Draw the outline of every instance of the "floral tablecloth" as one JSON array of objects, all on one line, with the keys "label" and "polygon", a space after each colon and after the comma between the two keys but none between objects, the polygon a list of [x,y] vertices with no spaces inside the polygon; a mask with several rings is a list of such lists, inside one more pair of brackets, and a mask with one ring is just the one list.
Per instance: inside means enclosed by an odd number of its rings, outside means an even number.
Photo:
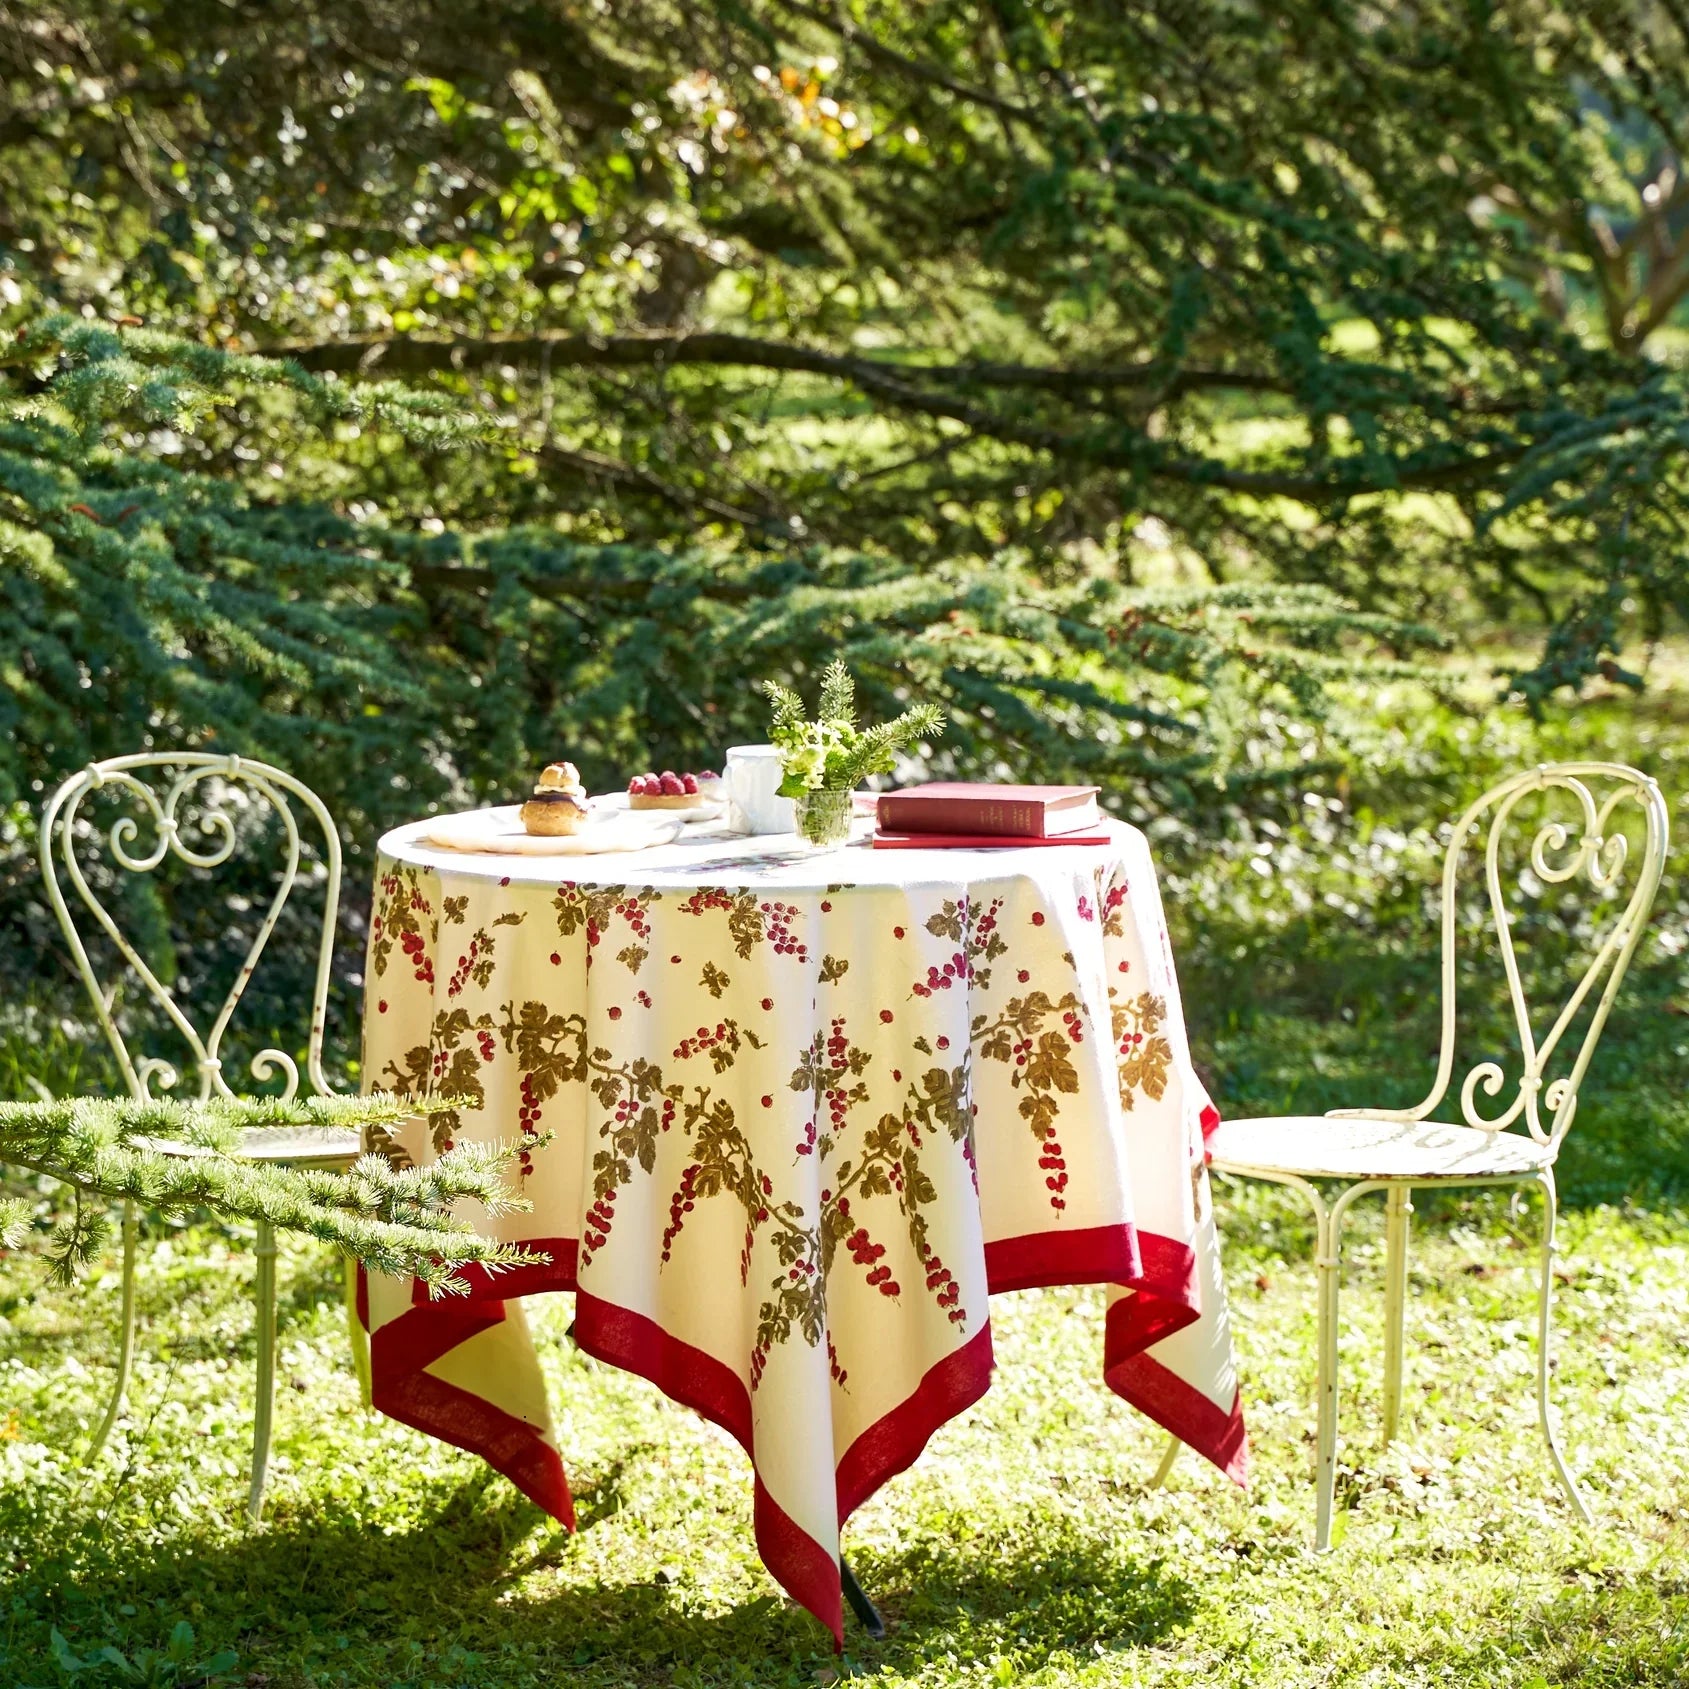
[{"label": "floral tablecloth", "polygon": [[974,851],[804,851],[791,840],[691,839],[636,855],[556,860],[459,856],[422,846],[420,822],[382,840],[368,958],[365,1073],[369,1087],[473,1100],[395,1135],[390,1153],[423,1161],[459,1138],[550,1137],[519,1164],[529,1211],[482,1222],[549,1251],[551,1264],[478,1279],[471,1298],[431,1302],[407,1281],[367,1280],[376,1406],[409,1425],[479,1453],[557,1518],[572,1525],[572,1503],[520,1297],[545,1290],[576,1292],[575,1341],[593,1357],[638,1373],[732,1432],[753,1459],[757,1543],[773,1576],[840,1636],[839,1530],[855,1507],[915,1459],[934,1430],[983,1395],[993,1366],[989,1295],[1047,1284],[1108,1284],[1103,1373],[1111,1388],[1241,1482],[1247,1457],[1205,1168],[1202,1131],[1218,1119],[1191,1067],[1163,914],[1146,840],[1117,823],[1110,846]]}]

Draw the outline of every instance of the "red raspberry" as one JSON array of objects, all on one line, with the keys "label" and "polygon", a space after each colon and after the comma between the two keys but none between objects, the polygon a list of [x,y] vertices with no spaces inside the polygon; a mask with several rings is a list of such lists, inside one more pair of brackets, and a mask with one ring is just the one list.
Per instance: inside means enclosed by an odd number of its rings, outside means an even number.
[{"label": "red raspberry", "polygon": [[662,795],[672,796],[677,795],[683,795],[684,788],[678,775],[670,771],[665,771],[660,778],[660,790]]},{"label": "red raspberry", "polygon": [[688,773],[681,776],[681,784],[683,792],[689,795],[695,795],[698,791],[698,782],[695,775]]}]

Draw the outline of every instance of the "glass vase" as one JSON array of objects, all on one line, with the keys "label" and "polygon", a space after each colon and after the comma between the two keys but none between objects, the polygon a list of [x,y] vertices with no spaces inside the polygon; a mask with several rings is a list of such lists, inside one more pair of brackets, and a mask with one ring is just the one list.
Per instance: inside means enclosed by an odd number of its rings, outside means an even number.
[{"label": "glass vase", "polygon": [[812,845],[820,849],[834,848],[845,843],[849,836],[853,807],[853,793],[848,790],[811,790],[796,801],[796,820],[798,833]]}]

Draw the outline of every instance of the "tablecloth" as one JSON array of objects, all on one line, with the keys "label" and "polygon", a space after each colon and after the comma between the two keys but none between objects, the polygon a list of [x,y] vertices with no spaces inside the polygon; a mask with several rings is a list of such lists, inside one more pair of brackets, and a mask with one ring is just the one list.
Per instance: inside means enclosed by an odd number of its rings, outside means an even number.
[{"label": "tablecloth", "polygon": [[470,1298],[433,1301],[408,1281],[366,1280],[375,1406],[398,1420],[480,1454],[552,1515],[572,1526],[571,1498],[520,1297],[557,1289],[576,1293],[574,1340],[591,1356],[638,1373],[731,1432],[752,1458],[758,1550],[782,1586],[841,1638],[840,1528],[855,1507],[916,1458],[934,1430],[983,1395],[993,1366],[989,1295],[1053,1284],[1108,1284],[1102,1367],[1110,1388],[1242,1483],[1246,1452],[1202,1142],[1217,1116],[1191,1065],[1161,901],[1146,839],[1116,822],[1108,846],[968,851],[811,851],[792,840],[689,839],[638,855],[563,861],[458,856],[425,847],[419,822],[381,841],[366,974],[365,1080],[368,1087],[468,1101],[393,1132],[382,1145],[395,1159],[423,1161],[462,1138],[538,1140],[514,1175],[533,1208],[477,1223],[550,1252],[550,1264],[474,1277]]}]

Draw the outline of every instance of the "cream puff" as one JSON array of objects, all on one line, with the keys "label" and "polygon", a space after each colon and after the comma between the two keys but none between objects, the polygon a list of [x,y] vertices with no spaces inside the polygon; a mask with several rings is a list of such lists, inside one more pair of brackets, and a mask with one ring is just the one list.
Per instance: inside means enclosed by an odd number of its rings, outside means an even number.
[{"label": "cream puff", "polygon": [[579,832],[586,824],[590,815],[590,807],[584,792],[540,787],[521,807],[520,818],[526,832],[531,835],[546,836],[570,836]]}]

